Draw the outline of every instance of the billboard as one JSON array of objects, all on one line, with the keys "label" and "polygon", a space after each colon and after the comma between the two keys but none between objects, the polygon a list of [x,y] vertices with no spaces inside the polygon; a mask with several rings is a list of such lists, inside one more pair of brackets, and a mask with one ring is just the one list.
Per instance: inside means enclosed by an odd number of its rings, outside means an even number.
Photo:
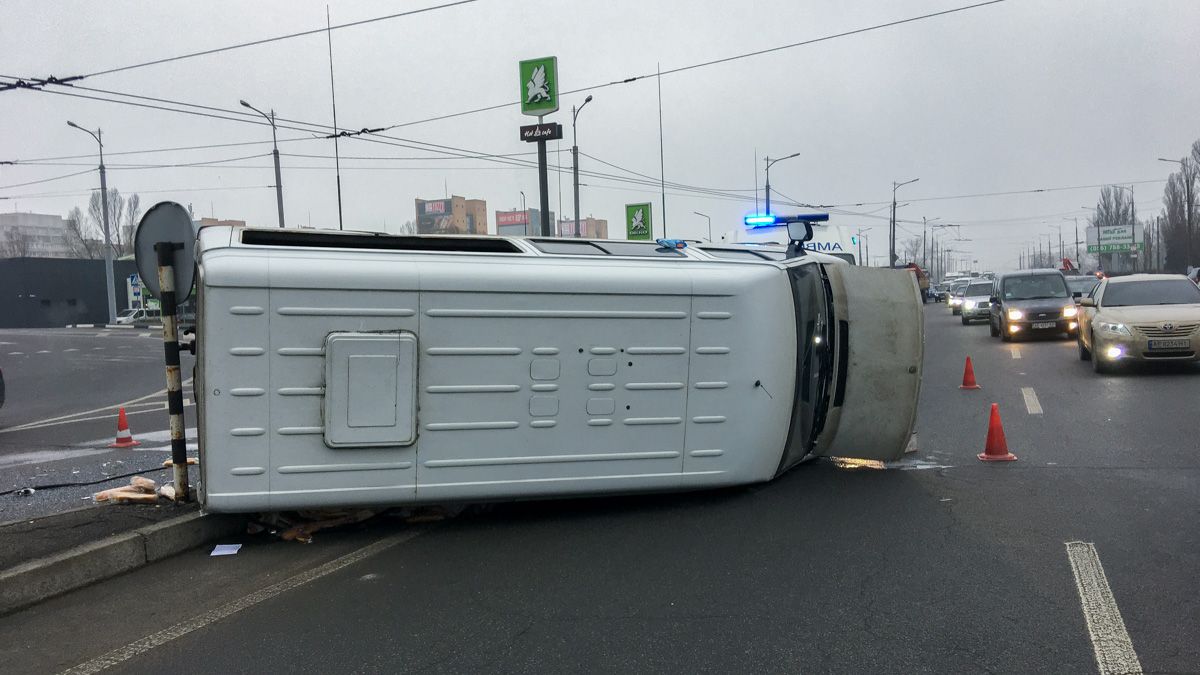
[{"label": "billboard", "polygon": [[522,232],[529,221],[529,215],[528,211],[521,211],[508,211],[504,212],[500,211],[496,211],[496,222],[498,227],[513,226],[518,225],[522,226]]},{"label": "billboard", "polygon": [[651,240],[653,230],[651,213],[652,208],[650,203],[626,204],[625,207],[627,240]]},{"label": "billboard", "polygon": [[1120,253],[1131,251],[1144,250],[1145,244],[1141,223],[1131,225],[1094,226],[1087,229],[1087,252],[1092,253]]},{"label": "billboard", "polygon": [[443,233],[450,233],[457,232],[452,223],[453,216],[452,199],[443,199],[439,200],[417,200],[417,230],[418,234]]}]

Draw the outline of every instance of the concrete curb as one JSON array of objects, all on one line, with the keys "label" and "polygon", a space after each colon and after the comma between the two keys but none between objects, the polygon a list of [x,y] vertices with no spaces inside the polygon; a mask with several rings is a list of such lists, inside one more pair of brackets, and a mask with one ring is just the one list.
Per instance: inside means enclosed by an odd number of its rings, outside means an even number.
[{"label": "concrete curb", "polygon": [[0,616],[81,587],[118,575],[220,538],[238,534],[244,530],[244,517],[194,513],[108,537],[101,541],[85,544],[61,553],[28,562],[0,572]]}]

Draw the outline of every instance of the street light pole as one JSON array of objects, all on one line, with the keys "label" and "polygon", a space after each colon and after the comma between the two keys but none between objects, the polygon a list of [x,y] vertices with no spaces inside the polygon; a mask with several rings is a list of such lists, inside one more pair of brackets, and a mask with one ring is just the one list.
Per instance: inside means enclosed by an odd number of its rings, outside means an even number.
[{"label": "street light pole", "polygon": [[708,222],[708,242],[710,243],[712,242],[711,221],[711,217],[706,214],[698,212],[692,212],[695,214],[706,218]]},{"label": "street light pole", "polygon": [[587,104],[592,101],[593,97],[589,94],[579,107],[572,106],[572,122],[573,144],[572,148],[573,168],[574,206],[575,222],[573,230],[578,232],[580,228],[579,223],[580,218],[579,195],[578,157],[577,134],[576,123],[578,115]]},{"label": "street light pole", "polygon": [[891,218],[889,230],[889,249],[888,268],[894,267],[896,259],[895,249],[896,211],[896,192],[899,187],[918,181],[919,177],[914,179],[900,183],[893,181],[893,196],[891,212]]},{"label": "street light pole", "polygon": [[285,227],[284,210],[283,206],[281,172],[280,165],[280,157],[277,144],[277,140],[275,118],[275,114],[272,108],[269,115],[251,105],[245,99],[238,102],[243,106],[256,112],[265,118],[270,125],[272,130],[273,150],[277,203],[278,225],[281,229]]},{"label": "street light pole", "polygon": [[99,145],[99,167],[102,211],[104,242],[104,254],[107,297],[108,323],[111,324],[115,322],[116,311],[115,294],[115,286],[113,268],[113,253],[111,244],[106,173],[103,156],[102,129],[98,128],[95,133],[68,120],[68,126],[84,131],[93,137]]},{"label": "street light pole", "polygon": [[770,192],[769,171],[771,166],[775,163],[799,156],[799,152],[790,155],[772,160],[768,157],[765,158],[766,166],[765,202],[764,213],[769,214],[771,213],[770,204]]}]

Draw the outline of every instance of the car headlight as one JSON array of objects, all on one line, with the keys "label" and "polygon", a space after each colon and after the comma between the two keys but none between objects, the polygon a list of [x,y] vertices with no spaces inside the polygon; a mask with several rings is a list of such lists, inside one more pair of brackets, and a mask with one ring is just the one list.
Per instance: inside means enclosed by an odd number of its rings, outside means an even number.
[{"label": "car headlight", "polygon": [[1077,306],[1070,305],[1063,308],[1063,318],[1072,318],[1076,316],[1078,312]]},{"label": "car headlight", "polygon": [[975,308],[977,303],[971,300],[966,300],[963,304],[964,309],[971,310]]},{"label": "car headlight", "polygon": [[959,298],[952,298],[950,302],[952,303],[950,304],[957,305],[962,304],[962,300]]},{"label": "car headlight", "polygon": [[1131,336],[1131,334],[1127,326],[1121,323],[1107,322],[1102,321],[1097,324],[1098,328],[1102,331],[1108,332],[1120,335]]},{"label": "car headlight", "polygon": [[1007,313],[1008,320],[1021,320],[1024,316],[1023,312],[1018,309],[1009,309]]}]

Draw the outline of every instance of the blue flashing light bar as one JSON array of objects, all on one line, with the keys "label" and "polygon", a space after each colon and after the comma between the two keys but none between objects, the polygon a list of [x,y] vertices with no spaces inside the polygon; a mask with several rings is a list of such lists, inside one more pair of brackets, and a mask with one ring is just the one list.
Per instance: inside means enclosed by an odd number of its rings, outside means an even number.
[{"label": "blue flashing light bar", "polygon": [[785,225],[789,223],[811,223],[828,221],[829,217],[828,213],[811,213],[809,214],[781,215],[771,214],[757,214],[746,216],[744,219],[746,226],[753,228],[780,225]]},{"label": "blue flashing light bar", "polygon": [[747,226],[754,227],[771,226],[776,224],[777,217],[772,214],[757,214],[744,217],[744,221]]}]

